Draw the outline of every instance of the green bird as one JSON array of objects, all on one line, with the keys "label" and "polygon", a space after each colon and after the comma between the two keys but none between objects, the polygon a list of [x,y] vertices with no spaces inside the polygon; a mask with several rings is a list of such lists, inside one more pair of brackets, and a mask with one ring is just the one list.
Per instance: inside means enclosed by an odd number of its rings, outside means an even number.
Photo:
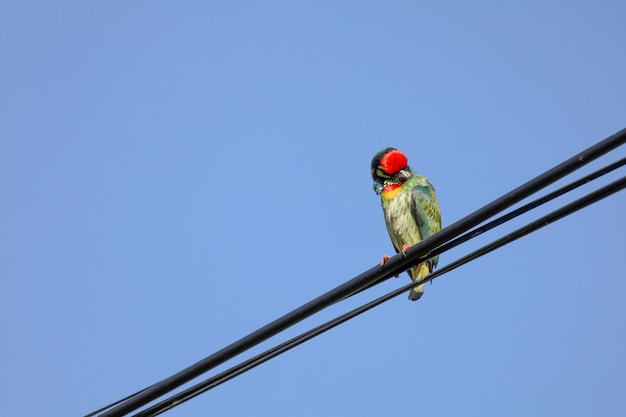
[{"label": "green bird", "polygon": [[[375,193],[381,196],[381,202],[387,229],[396,253],[400,251],[404,254],[412,246],[441,230],[441,214],[434,188],[426,178],[412,171],[408,165],[408,158],[399,150],[389,147],[380,151],[373,157],[371,165],[371,174],[374,181],[373,185]],[[438,263],[438,256],[429,259],[411,268],[407,272],[413,281],[419,281],[432,271]],[[415,301],[423,295],[424,289],[422,284],[411,289],[409,299]],[[381,262],[381,266],[385,264],[390,257],[385,255]]]}]

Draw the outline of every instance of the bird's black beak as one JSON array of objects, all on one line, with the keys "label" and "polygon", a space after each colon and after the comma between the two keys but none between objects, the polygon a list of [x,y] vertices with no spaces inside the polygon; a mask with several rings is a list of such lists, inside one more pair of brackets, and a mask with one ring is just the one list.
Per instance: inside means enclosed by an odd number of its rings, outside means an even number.
[{"label": "bird's black beak", "polygon": [[407,169],[402,169],[395,174],[395,180],[399,183],[404,183],[409,178],[411,174],[409,170]]}]

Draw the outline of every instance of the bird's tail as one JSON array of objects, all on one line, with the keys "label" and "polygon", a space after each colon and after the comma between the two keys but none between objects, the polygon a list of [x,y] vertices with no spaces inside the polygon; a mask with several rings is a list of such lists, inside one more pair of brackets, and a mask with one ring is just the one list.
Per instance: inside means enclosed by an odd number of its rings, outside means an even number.
[{"label": "bird's tail", "polygon": [[[422,280],[425,276],[429,274],[431,270],[430,263],[426,261],[408,270],[410,276],[413,281],[418,281]],[[408,300],[415,301],[421,298],[424,292],[424,283],[411,289],[409,295]]]}]

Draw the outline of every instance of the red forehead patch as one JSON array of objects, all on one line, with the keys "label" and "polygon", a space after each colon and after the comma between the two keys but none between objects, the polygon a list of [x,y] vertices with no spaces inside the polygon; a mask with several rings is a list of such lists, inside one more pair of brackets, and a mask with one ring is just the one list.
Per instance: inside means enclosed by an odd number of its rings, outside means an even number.
[{"label": "red forehead patch", "polygon": [[406,168],[408,164],[408,159],[401,151],[397,150],[392,150],[383,157],[380,162],[380,166],[387,174],[394,175],[402,169]]}]

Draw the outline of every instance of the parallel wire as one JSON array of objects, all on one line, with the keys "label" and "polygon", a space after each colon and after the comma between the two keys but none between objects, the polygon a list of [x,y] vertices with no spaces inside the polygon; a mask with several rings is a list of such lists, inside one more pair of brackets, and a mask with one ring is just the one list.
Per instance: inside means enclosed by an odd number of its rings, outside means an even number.
[{"label": "parallel wire", "polygon": [[127,396],[110,404],[93,411],[90,413],[82,417],[93,417],[99,414],[100,413],[110,409],[137,395],[142,392],[146,390],[147,388],[143,389]]},{"label": "parallel wire", "polygon": [[[587,175],[554,191],[500,217],[449,242],[435,249],[429,256],[434,256],[439,255],[484,233],[533,209],[613,171],[625,165],[626,165],[626,157],[617,161]],[[92,417],[138,394],[138,392],[95,411],[84,417]],[[245,371],[238,372],[239,366],[244,368],[252,359],[245,362],[224,372],[219,375],[220,380],[226,376],[227,372],[237,372],[237,373],[225,380],[227,380]],[[200,385],[204,386],[211,385],[205,389],[202,392],[212,388],[213,381],[219,377],[216,376],[192,388],[196,388]],[[179,396],[188,391],[183,391],[176,396],[174,401],[178,401]],[[272,349],[263,353],[265,355],[272,353]],[[340,316],[339,321],[336,325],[343,322]],[[281,349],[283,345],[279,345],[275,349]],[[142,416],[145,414],[140,413],[136,416]],[[310,331],[315,332],[317,328]]]},{"label": "parallel wire", "polygon": [[274,321],[213,354],[175,374],[132,395],[127,399],[104,412],[100,417],[120,417],[129,413],[243,352],[329,306],[371,285],[382,281],[409,268],[420,260],[430,258],[434,249],[451,240],[543,188],[626,142],[626,128],[558,165],[444,229],[410,248],[406,255],[399,254],[393,257],[386,263],[384,268],[374,267]]},{"label": "parallel wire", "polygon": [[[134,415],[133,417],[154,417],[187,401],[243,373],[357,316],[401,294],[405,293],[414,287],[433,280],[453,270],[527,235],[626,188],[626,176],[619,179],[584,196],[492,242],[430,274],[419,282],[412,282],[316,327],[251,358],[187,389],[157,404]],[[547,196],[537,201],[547,198]]]}]

